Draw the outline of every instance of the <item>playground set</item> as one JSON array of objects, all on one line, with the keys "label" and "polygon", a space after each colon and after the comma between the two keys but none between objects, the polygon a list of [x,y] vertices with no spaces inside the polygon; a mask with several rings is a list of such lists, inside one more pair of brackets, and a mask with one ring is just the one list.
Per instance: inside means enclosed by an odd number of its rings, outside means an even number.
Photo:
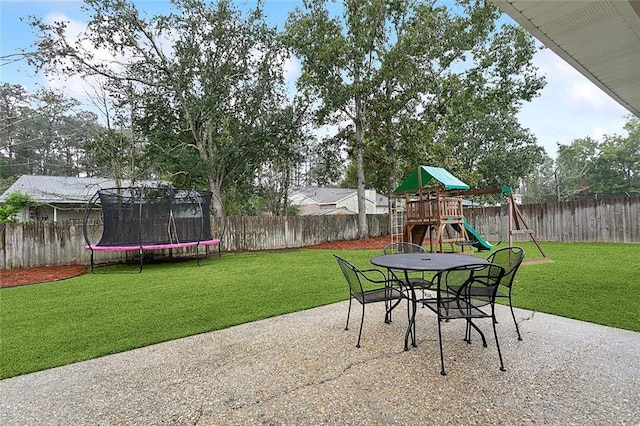
[{"label": "playground set", "polygon": [[392,242],[410,242],[423,245],[427,237],[431,252],[444,252],[445,245],[449,243],[451,252],[476,249],[480,251],[493,249],[493,245],[484,239],[466,220],[463,210],[463,196],[468,197],[489,194],[502,194],[506,196],[508,216],[508,244],[512,247],[514,235],[527,234],[536,245],[543,257],[547,257],[535,237],[533,230],[529,228],[513,198],[512,191],[510,187],[478,189],[473,189],[443,168],[427,166],[419,166],[393,192],[390,197],[391,205],[390,217]]}]

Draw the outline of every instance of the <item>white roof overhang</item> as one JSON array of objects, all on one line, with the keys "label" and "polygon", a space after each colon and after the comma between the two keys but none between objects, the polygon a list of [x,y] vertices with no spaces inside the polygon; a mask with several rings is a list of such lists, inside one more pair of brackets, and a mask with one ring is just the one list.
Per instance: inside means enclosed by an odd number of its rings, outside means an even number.
[{"label": "white roof overhang", "polygon": [[640,0],[589,1],[563,0],[490,0],[520,25],[633,114],[640,117]]}]

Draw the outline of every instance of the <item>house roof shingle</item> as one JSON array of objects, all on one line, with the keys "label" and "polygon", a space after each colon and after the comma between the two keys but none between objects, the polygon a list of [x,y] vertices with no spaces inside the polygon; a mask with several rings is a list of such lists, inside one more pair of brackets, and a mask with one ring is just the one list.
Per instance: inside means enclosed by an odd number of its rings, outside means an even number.
[{"label": "house roof shingle", "polygon": [[334,215],[347,215],[358,214],[355,212],[351,211],[344,207],[338,208],[323,208],[316,210],[303,214],[305,216],[313,216]]},{"label": "house roof shingle", "polygon": [[[93,177],[72,177],[52,176],[30,175],[21,175],[0,197],[1,204],[11,192],[18,191],[28,194],[36,201],[44,204],[48,203],[69,204],[85,203],[91,199],[98,189],[116,187],[116,182],[112,179]],[[157,185],[158,181],[139,181],[138,184],[146,186],[152,185]],[[124,179],[120,185],[125,186],[130,186],[130,181]]]},{"label": "house roof shingle", "polygon": [[329,204],[333,204],[353,194],[354,190],[353,189],[320,187],[310,187],[299,190],[300,194],[312,200],[319,205]]},{"label": "house roof shingle", "polygon": [[[348,188],[315,187],[308,187],[306,188],[301,188],[296,191],[295,192],[304,196],[313,201],[319,205],[335,204],[339,201],[344,199],[352,195],[358,191],[356,189]],[[370,200],[374,202],[378,205],[385,205],[389,200],[383,195],[376,193],[376,200]]]}]

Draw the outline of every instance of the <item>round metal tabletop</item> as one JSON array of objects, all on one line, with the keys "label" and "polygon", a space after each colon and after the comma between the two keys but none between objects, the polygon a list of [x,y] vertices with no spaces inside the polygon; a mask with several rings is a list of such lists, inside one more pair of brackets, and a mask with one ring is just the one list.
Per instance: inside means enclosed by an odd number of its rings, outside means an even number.
[{"label": "round metal tabletop", "polygon": [[486,259],[468,255],[448,253],[408,253],[404,254],[400,254],[382,255],[371,258],[370,261],[373,265],[390,269],[410,271],[439,271],[450,268],[478,264],[484,264],[488,263]]}]

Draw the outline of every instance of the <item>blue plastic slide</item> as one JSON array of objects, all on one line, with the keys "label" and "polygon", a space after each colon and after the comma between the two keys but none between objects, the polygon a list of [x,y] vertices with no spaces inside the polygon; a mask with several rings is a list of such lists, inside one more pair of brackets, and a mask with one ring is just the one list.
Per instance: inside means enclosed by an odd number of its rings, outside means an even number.
[{"label": "blue plastic slide", "polygon": [[473,247],[475,247],[479,250],[491,250],[492,246],[490,243],[483,239],[481,235],[467,222],[466,218],[463,217],[463,223],[469,237],[470,241],[474,241]]}]

